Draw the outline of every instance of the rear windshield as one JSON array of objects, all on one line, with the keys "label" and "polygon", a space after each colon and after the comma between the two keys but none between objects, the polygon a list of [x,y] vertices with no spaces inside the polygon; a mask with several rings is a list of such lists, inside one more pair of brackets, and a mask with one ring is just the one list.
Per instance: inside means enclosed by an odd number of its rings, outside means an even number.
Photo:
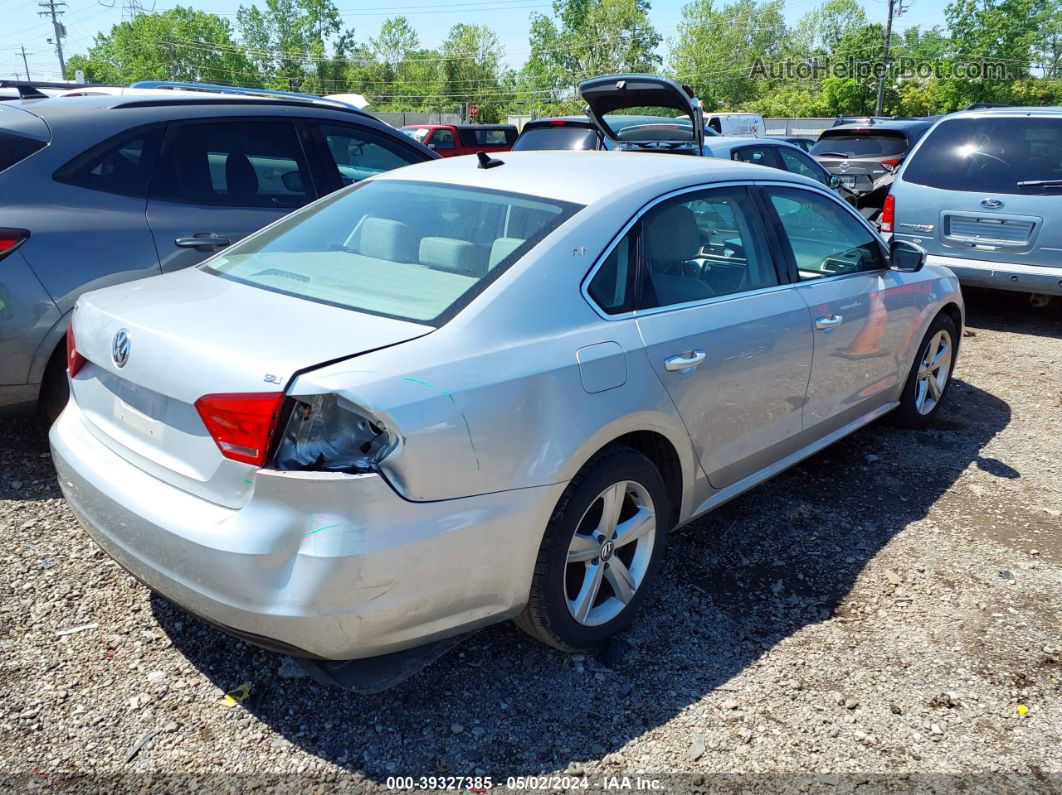
[{"label": "rear windshield", "polygon": [[513,151],[538,150],[593,150],[598,148],[598,136],[594,130],[578,126],[558,126],[526,128],[513,146]]},{"label": "rear windshield", "polygon": [[909,146],[902,132],[893,130],[865,131],[854,130],[838,131],[825,130],[811,150],[811,154],[825,156],[833,154],[848,157],[873,157],[905,154]]},{"label": "rear windshield", "polygon": [[403,180],[370,180],[319,202],[202,264],[207,272],[261,288],[327,304],[405,320],[437,325],[444,323],[509,266],[580,209],[580,205],[510,193]]},{"label": "rear windshield", "polygon": [[1014,194],[1050,192],[1055,198],[1062,187],[1062,118],[1005,117],[1001,118],[965,118],[942,121],[923,143],[904,171],[903,180],[940,189]]},{"label": "rear windshield", "polygon": [[634,107],[618,109],[614,112],[605,114],[601,117],[617,141],[694,141],[692,121],[687,116],[675,117],[675,109],[664,107]]}]

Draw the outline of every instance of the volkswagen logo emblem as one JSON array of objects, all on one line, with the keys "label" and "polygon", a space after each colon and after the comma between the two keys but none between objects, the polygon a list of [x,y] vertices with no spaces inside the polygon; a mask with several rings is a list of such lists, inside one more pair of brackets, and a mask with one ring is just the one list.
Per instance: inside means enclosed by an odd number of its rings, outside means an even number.
[{"label": "volkswagen logo emblem", "polygon": [[115,335],[112,342],[112,358],[115,365],[120,368],[125,366],[128,360],[130,351],[130,341],[128,333],[125,329],[120,329]]},{"label": "volkswagen logo emblem", "polygon": [[998,209],[1003,207],[1004,203],[1002,200],[990,198],[986,198],[980,202],[981,206],[987,209]]},{"label": "volkswagen logo emblem", "polygon": [[600,556],[602,561],[608,561],[613,554],[615,547],[614,541],[608,540],[601,546]]},{"label": "volkswagen logo emblem", "polygon": [[850,171],[852,165],[846,160],[841,162],[838,166],[838,171],[842,173],[846,173]]}]

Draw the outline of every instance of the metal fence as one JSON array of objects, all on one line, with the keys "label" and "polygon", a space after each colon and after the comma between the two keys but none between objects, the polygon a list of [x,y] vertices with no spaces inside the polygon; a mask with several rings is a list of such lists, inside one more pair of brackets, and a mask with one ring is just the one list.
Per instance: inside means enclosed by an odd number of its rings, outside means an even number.
[{"label": "metal fence", "polygon": [[[808,118],[796,118],[764,117],[766,135],[786,135],[816,137],[825,129],[832,127],[835,121],[834,117]],[[523,129],[524,124],[536,117],[530,115],[508,115],[507,123],[515,125],[519,131]]]},{"label": "metal fence", "polygon": [[370,112],[371,115],[395,128],[408,125],[425,124],[459,124],[463,122],[459,113],[419,112]]},{"label": "metal fence", "polygon": [[764,117],[765,131],[766,135],[786,135],[816,137],[824,130],[832,127],[835,121],[834,117],[808,118],[796,118]]}]

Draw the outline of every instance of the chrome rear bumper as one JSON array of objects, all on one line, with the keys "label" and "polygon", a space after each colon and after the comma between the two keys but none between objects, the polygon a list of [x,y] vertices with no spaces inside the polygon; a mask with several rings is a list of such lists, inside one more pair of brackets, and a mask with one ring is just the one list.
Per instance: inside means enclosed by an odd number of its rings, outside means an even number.
[{"label": "chrome rear bumper", "polygon": [[1057,296],[1062,295],[1062,267],[1042,266],[1012,263],[976,260],[936,255],[929,255],[926,263],[942,265],[953,271],[963,285],[1030,293],[1037,293]]}]

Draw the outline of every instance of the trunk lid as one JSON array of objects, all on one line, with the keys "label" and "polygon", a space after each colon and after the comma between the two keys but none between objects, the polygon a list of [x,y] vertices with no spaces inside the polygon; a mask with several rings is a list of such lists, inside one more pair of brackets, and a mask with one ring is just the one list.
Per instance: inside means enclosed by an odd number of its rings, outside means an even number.
[{"label": "trunk lid", "polygon": [[[89,360],[72,381],[72,396],[96,437],[121,457],[150,474],[191,493],[229,507],[240,507],[249,496],[255,467],[223,457],[193,404],[206,394],[281,392],[298,371],[420,337],[433,327],[367,314],[293,297],[190,269],[82,295],[72,323],[78,352]],[[125,361],[112,350],[117,333],[124,330],[128,343]]]},{"label": "trunk lid", "polygon": [[703,153],[704,127],[701,103],[695,97],[691,88],[659,76],[636,74],[619,74],[599,77],[583,81],[579,85],[579,91],[588,107],[588,114],[605,137],[617,148],[691,153],[699,155]]}]

